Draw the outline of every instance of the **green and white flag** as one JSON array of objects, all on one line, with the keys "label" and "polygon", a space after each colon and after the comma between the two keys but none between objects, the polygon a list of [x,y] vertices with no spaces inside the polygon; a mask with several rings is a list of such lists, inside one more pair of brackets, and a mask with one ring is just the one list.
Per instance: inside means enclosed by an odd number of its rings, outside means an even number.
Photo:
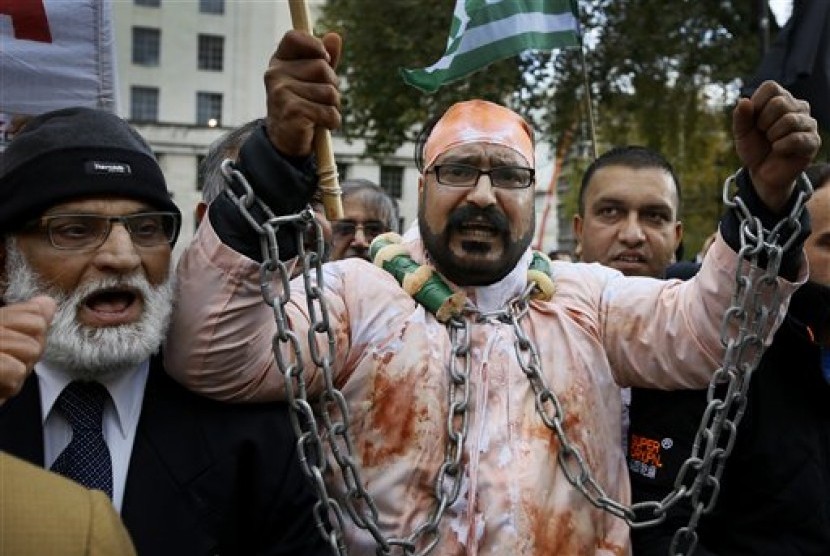
[{"label": "green and white flag", "polygon": [[440,60],[430,67],[419,69],[401,69],[402,78],[409,84],[427,92],[433,92],[446,83],[462,78],[496,61],[530,49],[548,50],[579,45],[578,21],[575,0],[457,0],[445,54]]}]

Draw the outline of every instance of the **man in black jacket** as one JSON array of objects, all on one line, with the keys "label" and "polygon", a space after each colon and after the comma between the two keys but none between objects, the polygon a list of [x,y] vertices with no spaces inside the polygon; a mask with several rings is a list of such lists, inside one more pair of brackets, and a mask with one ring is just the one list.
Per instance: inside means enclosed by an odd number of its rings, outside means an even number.
[{"label": "man in black jacket", "polygon": [[36,116],[12,139],[0,163],[0,304],[8,304],[0,320],[0,376],[13,378],[0,397],[13,396],[0,405],[0,450],[62,474],[86,486],[104,491],[119,512],[139,554],[152,556],[255,555],[305,556],[331,553],[318,531],[312,509],[316,499],[297,459],[296,442],[285,404],[230,405],[199,397],[175,382],[163,369],[159,352],[173,303],[171,253],[181,219],[150,146],[125,122],[112,113],[84,108],[69,108]]},{"label": "man in black jacket", "polygon": [[[830,164],[812,166],[807,173],[816,191],[807,205],[814,229],[804,245],[810,265],[810,280],[794,294],[786,319],[752,377],[745,414],[738,428],[736,442],[723,472],[719,495],[711,513],[703,515],[697,527],[698,541],[695,556],[767,555],[772,556],[825,556],[830,554]],[[634,390],[632,399],[628,457],[634,501],[661,500],[671,491],[681,465],[689,455],[707,400],[706,391],[676,391]],[[693,508],[684,498],[661,525],[632,531],[634,556],[667,555],[677,528],[686,527]]]}]

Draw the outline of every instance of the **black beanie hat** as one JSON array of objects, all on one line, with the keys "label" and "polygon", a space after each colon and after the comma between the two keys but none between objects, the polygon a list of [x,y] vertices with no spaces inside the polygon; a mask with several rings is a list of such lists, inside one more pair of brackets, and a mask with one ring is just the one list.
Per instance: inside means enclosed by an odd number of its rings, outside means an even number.
[{"label": "black beanie hat", "polygon": [[107,111],[78,107],[57,110],[34,117],[16,134],[0,157],[0,234],[15,231],[56,204],[84,197],[119,196],[143,201],[162,211],[180,212],[172,200],[159,165],[149,146],[133,128],[119,117]]}]

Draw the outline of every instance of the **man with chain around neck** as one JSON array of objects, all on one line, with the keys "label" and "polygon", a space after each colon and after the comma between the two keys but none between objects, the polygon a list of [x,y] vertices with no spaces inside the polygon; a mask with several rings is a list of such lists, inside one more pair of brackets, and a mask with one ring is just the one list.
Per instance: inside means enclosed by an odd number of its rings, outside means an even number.
[{"label": "man with chain around neck", "polygon": [[[455,104],[424,132],[416,154],[420,166],[418,222],[400,238],[381,236],[373,242],[374,266],[356,257],[324,264],[319,272],[323,282],[308,289],[310,280],[294,280],[286,293],[277,277],[261,291],[261,278],[295,257],[299,248],[290,226],[280,226],[264,251],[254,221],[269,234],[265,215],[290,215],[302,210],[317,184],[312,146],[315,127],[338,127],[340,100],[334,68],[341,50],[340,36],[328,33],[321,40],[294,30],[283,37],[266,73],[267,118],[241,149],[237,167],[264,204],[248,209],[225,195],[211,205],[204,223],[179,263],[178,304],[169,338],[183,349],[168,355],[167,368],[179,381],[210,397],[239,402],[308,396],[318,410],[321,445],[331,465],[309,475],[322,477],[331,514],[342,516],[343,553],[480,555],[630,554],[629,527],[609,499],[629,503],[630,492],[620,435],[620,385],[665,388],[704,387],[724,356],[719,333],[721,317],[729,306],[738,259],[738,218],[733,210],[724,215],[723,231],[698,277],[684,283],[632,278],[602,266],[549,261],[529,248],[534,229],[535,158],[533,132],[523,118],[504,106],[476,99]],[[746,167],[738,179],[740,194],[769,227],[792,209],[796,177],[816,153],[820,142],[807,107],[771,81],[738,105],[734,118],[736,146]],[[784,301],[805,277],[801,234],[786,249],[775,284]]]}]

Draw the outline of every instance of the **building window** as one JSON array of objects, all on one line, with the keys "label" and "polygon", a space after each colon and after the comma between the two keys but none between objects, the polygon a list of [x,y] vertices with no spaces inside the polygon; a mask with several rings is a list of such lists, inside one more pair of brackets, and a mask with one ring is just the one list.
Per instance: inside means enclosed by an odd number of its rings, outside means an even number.
[{"label": "building window", "polygon": [[380,185],[390,196],[396,199],[400,199],[402,196],[403,174],[404,168],[400,166],[381,166],[380,175]]},{"label": "building window", "polygon": [[159,89],[152,87],[147,87],[135,86],[131,87],[130,98],[130,114],[131,120],[135,121],[154,122],[158,121],[158,111]]},{"label": "building window", "polygon": [[217,127],[221,125],[222,117],[222,93],[197,92],[197,105],[196,124],[211,127]]},{"label": "building window", "polygon": [[343,180],[348,179],[350,165],[347,163],[335,162],[339,180]]},{"label": "building window", "polygon": [[198,37],[198,70],[223,71],[224,37],[215,35],[208,35],[200,34]]},{"label": "building window", "polygon": [[153,7],[160,7],[161,3],[161,0],[134,0],[134,4],[138,6]]},{"label": "building window", "polygon": [[160,57],[160,30],[154,28],[132,27],[132,61],[134,64],[148,66],[158,66]]},{"label": "building window", "polygon": [[219,15],[224,14],[224,0],[199,0],[199,9],[200,13],[213,14],[217,14]]}]

